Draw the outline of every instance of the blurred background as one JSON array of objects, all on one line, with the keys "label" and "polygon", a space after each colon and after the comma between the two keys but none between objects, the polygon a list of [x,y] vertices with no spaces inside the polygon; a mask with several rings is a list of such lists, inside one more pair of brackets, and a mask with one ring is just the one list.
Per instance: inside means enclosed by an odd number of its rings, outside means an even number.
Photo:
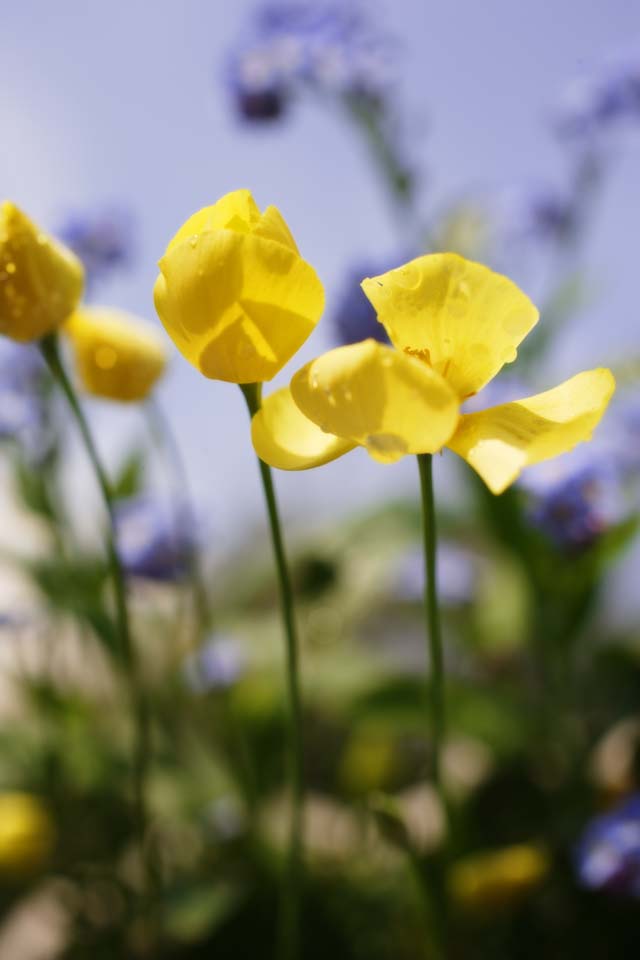
[{"label": "blurred background", "polygon": [[[451,703],[447,771],[458,814],[449,879],[458,925],[450,956],[529,957],[625,957],[640,944],[640,800],[637,793],[640,686],[638,503],[640,349],[636,287],[640,185],[640,9],[632,0],[524,5],[498,0],[433,4],[412,0],[264,3],[255,0],[88,4],[26,0],[3,9],[0,191],[78,252],[88,273],[87,300],[123,308],[157,323],[152,298],[158,259],[181,222],[231,189],[249,187],[261,207],[277,204],[327,289],[327,315],[275,385],[329,346],[381,335],[358,283],[426,251],[455,250],[513,276],[541,309],[541,322],[486,394],[484,406],[536,393],[589,366],[611,366],[619,382],[615,401],[589,446],[527,472],[513,491],[494,499],[451,452],[436,460],[436,487],[441,518],[440,573]],[[0,786],[0,862],[3,880],[0,958],[232,955],[272,943],[273,881],[282,855],[283,792],[281,638],[256,466],[241,392],[203,377],[175,352],[150,410],[87,398],[85,403],[119,501],[120,540],[153,719],[150,845],[157,853],[160,882],[146,892],[135,861],[127,784],[129,722],[113,652],[102,540],[104,521],[90,466],[33,359],[5,343],[0,358],[1,559],[0,610]],[[419,890],[440,864],[442,816],[429,784],[416,466],[410,458],[383,468],[358,451],[318,470],[275,477],[292,553],[302,632],[311,862],[305,905],[308,928],[305,956],[435,958]]]}]

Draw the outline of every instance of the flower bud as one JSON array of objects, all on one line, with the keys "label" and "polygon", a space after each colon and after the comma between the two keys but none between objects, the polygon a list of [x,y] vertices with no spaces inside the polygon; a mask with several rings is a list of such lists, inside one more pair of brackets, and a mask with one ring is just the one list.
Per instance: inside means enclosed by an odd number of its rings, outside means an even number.
[{"label": "flower bud", "polygon": [[160,272],[154,291],[156,309],[167,331],[182,354],[208,378],[243,384],[268,381],[279,371],[310,335],[320,316],[324,305],[324,290],[313,268],[302,259],[285,221],[274,206],[261,213],[249,191],[240,190],[223,196],[217,203],[194,214],[177,232],[159,263]]},{"label": "flower bud", "polygon": [[20,342],[37,340],[54,331],[67,319],[79,302],[82,294],[84,275],[82,264],[72,252],[40,230],[13,203],[5,202],[0,208],[0,333]]},{"label": "flower bud", "polygon": [[63,328],[73,346],[79,378],[83,387],[87,392],[101,397],[124,402],[133,402],[145,399],[165,369],[166,361],[166,351],[161,337],[151,325],[127,313],[107,308],[82,307],[73,314]]}]

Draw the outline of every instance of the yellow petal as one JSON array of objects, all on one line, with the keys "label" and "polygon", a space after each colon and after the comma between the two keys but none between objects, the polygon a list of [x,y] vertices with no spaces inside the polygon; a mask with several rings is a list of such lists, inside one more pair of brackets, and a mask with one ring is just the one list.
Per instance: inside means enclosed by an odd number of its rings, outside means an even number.
[{"label": "yellow petal", "polygon": [[243,233],[251,232],[252,227],[260,222],[260,211],[249,190],[241,189],[225,195],[212,205],[201,209],[194,214],[184,223],[171,240],[167,248],[167,253],[174,247],[183,242],[206,231],[228,229]]},{"label": "yellow petal", "polygon": [[138,318],[121,311],[105,308],[84,307],[75,312],[63,328],[72,343],[79,377],[85,390],[95,395],[124,402],[140,401],[147,396],[164,370],[166,363],[166,351],[162,338],[154,328]]},{"label": "yellow petal", "polygon": [[615,388],[615,379],[608,369],[600,368],[578,374],[555,388],[532,397],[494,407],[487,410],[462,416],[457,431],[447,445],[466,460],[479,474],[493,493],[499,494],[515,481],[524,467],[558,456],[572,449],[577,443],[588,440],[604,413]]},{"label": "yellow petal", "polygon": [[518,345],[538,321],[538,311],[528,298],[513,282],[482,265],[450,253],[423,256],[377,277],[365,279],[362,286],[395,346],[426,361],[451,384],[461,400],[476,393],[495,376],[504,364],[516,359]]},{"label": "yellow petal", "polygon": [[13,203],[5,202],[0,211],[0,333],[20,342],[36,340],[56,330],[76,307],[82,294],[84,275],[82,264],[72,252],[41,231]]},{"label": "yellow petal", "polygon": [[275,206],[269,206],[264,212],[257,223],[253,227],[251,232],[256,236],[260,236],[285,245],[295,253],[299,255],[299,250],[291,233],[288,226],[279,211]]},{"label": "yellow petal", "polygon": [[440,376],[423,363],[370,339],[366,341],[332,350],[303,367],[292,379],[291,392],[300,409],[323,430],[365,446],[372,457],[380,462],[391,463],[408,453],[435,452],[445,444],[455,429],[459,414],[459,404],[454,392]]},{"label": "yellow petal", "polygon": [[324,306],[324,289],[313,268],[290,248],[282,243],[256,235],[223,230],[215,230],[196,235],[170,248],[160,263],[161,272],[154,289],[156,309],[167,331],[183,355],[207,377],[238,383],[269,381],[301,346],[315,327]]},{"label": "yellow petal", "polygon": [[549,873],[550,865],[549,856],[543,848],[535,844],[523,843],[492,851],[470,855],[455,863],[448,871],[448,884],[453,898],[459,905],[468,909],[484,910],[501,906],[517,901],[538,887]]},{"label": "yellow petal", "polygon": [[271,466],[284,470],[303,470],[322,465],[335,459],[354,448],[355,444],[349,441],[324,432],[303,414],[293,400],[289,387],[284,387],[264,399],[262,407],[252,420],[252,439],[255,450],[260,459]]}]

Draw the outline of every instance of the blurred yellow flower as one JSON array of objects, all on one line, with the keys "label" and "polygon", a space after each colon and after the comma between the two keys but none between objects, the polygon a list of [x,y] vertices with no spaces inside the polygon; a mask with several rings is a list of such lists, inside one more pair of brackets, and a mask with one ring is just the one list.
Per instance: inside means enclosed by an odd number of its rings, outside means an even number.
[{"label": "blurred yellow flower", "polygon": [[261,214],[249,190],[239,190],[223,196],[215,205],[201,210],[188,219],[171,241],[159,263],[160,271],[154,290],[155,307],[167,331],[182,354],[206,377],[242,384],[255,383],[270,380],[302,345],[316,325],[324,306],[324,290],[314,270],[301,256],[286,223],[277,209],[271,205]]},{"label": "blurred yellow flower", "polygon": [[288,470],[306,469],[326,463],[361,444],[377,462],[392,463],[407,454],[434,453],[446,445],[468,461],[494,493],[500,493],[517,479],[523,467],[564,453],[590,437],[607,406],[616,384],[610,371],[602,368],[580,373],[550,391],[475,413],[461,414],[461,404],[487,384],[505,364],[516,359],[518,345],[539,319],[537,309],[513,282],[483,266],[453,254],[425,255],[378,277],[364,280],[362,286],[392,340],[392,348],[372,340],[334,349],[306,365],[293,377],[290,386],[267,397],[252,423],[252,436],[257,455],[269,465]]},{"label": "blurred yellow flower", "polygon": [[63,329],[72,343],[79,377],[84,389],[93,395],[124,402],[139,401],[145,399],[165,369],[166,353],[162,337],[151,325],[130,314],[109,308],[93,307],[81,307],[69,319]]},{"label": "blurred yellow flower", "polygon": [[455,863],[449,870],[448,883],[452,899],[461,907],[472,910],[507,906],[523,898],[538,887],[549,873],[550,863],[547,853],[541,848],[532,844],[518,844],[495,851],[469,856]]},{"label": "blurred yellow flower", "polygon": [[18,208],[12,202],[4,202],[0,208],[0,333],[20,342],[37,340],[54,331],[65,321],[80,301],[84,282],[84,271],[81,263],[71,251],[44,233]]},{"label": "blurred yellow flower", "polygon": [[0,794],[0,877],[20,878],[36,873],[46,865],[52,852],[55,836],[54,824],[48,811],[37,797],[25,793],[11,792]]}]

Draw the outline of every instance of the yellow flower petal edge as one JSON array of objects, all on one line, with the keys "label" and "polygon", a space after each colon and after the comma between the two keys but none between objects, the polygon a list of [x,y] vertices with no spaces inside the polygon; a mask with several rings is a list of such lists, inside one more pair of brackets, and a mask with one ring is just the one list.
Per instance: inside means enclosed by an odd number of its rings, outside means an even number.
[{"label": "yellow flower petal edge", "polygon": [[162,337],[149,323],[122,311],[98,307],[83,307],[74,313],[63,328],[73,346],[78,374],[83,387],[89,393],[106,398],[123,402],[135,402],[146,398],[165,369],[166,363],[166,351]]},{"label": "yellow flower petal edge", "polygon": [[541,847],[535,844],[521,843],[497,850],[473,854],[455,863],[448,871],[448,884],[452,898],[458,905],[467,909],[480,910],[502,906],[515,902],[537,888],[549,873],[551,865],[548,853]]},{"label": "yellow flower petal edge", "polygon": [[84,271],[81,263],[71,251],[43,232],[13,203],[4,202],[0,209],[0,333],[20,342],[37,340],[54,331],[65,321],[80,301],[84,282]]},{"label": "yellow flower petal edge", "polygon": [[304,415],[295,403],[288,386],[276,391],[264,399],[262,407],[252,419],[251,433],[254,448],[259,458],[271,466],[283,470],[304,470],[323,465],[347,453],[357,445],[353,442],[325,433]]},{"label": "yellow flower petal edge", "polygon": [[362,287],[395,346],[399,349],[421,358],[446,379],[462,401],[476,393],[496,375],[504,364],[516,359],[518,345],[538,321],[538,311],[526,295],[510,280],[484,266],[451,253],[422,256],[382,275],[363,280]]},{"label": "yellow flower petal edge", "polygon": [[304,414],[324,431],[365,446],[370,455],[379,462],[391,463],[410,453],[436,452],[445,444],[455,430],[459,415],[459,405],[455,393],[441,377],[423,363],[370,339],[363,342],[334,349],[303,367],[291,380],[291,390],[294,400]]},{"label": "yellow flower petal edge", "polygon": [[606,409],[615,388],[615,381],[610,369],[600,368],[580,373],[549,391],[518,401],[497,406],[483,411],[462,416],[458,427],[448,446],[467,461],[479,474],[494,494],[501,493],[516,480],[524,467],[552,458],[569,451],[578,443],[589,440]]},{"label": "yellow flower petal edge", "polygon": [[0,793],[0,874],[4,877],[25,878],[44,869],[53,851],[55,840],[55,825],[49,809],[35,795],[17,792]]},{"label": "yellow flower petal edge", "polygon": [[160,273],[154,289],[155,305],[163,325],[183,355],[206,377],[237,383],[250,383],[270,380],[302,345],[316,325],[324,307],[324,289],[313,268],[301,258],[287,225],[277,209],[269,206],[262,215],[249,191],[237,191],[224,197],[216,204],[193,215],[174,236],[160,262]]}]

